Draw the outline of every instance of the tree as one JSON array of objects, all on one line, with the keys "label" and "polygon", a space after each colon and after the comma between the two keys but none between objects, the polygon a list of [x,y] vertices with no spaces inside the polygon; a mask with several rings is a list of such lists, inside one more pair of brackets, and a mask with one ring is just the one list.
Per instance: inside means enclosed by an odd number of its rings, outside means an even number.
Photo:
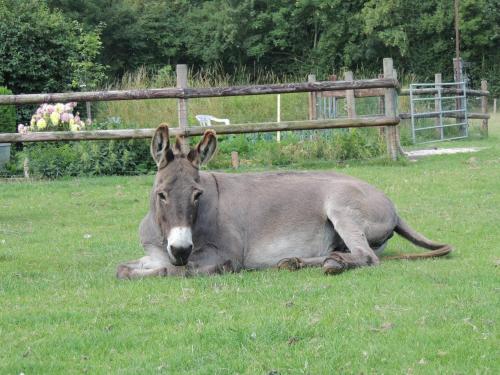
[{"label": "tree", "polygon": [[487,79],[489,83],[489,89],[495,97],[500,94],[500,14],[500,0],[461,0],[460,26],[462,47],[462,53],[464,60],[472,63],[469,72],[473,79],[476,87],[480,84],[479,79]]},{"label": "tree", "polygon": [[131,62],[133,58],[139,58],[143,54],[142,50],[144,43],[141,31],[138,27],[137,19],[138,15],[129,1],[101,0],[47,0],[51,9],[55,9],[58,13],[62,12],[70,19],[78,20],[84,25],[87,30],[92,30],[99,25],[101,29],[102,51],[100,63],[109,67],[110,75],[119,75],[135,67]]},{"label": "tree", "polygon": [[27,0],[23,1],[9,0],[0,0],[0,38],[3,42],[0,46],[0,84],[9,87],[15,94],[24,93],[51,92],[65,91],[74,87],[75,83],[82,83],[85,78],[94,85],[104,78],[103,66],[95,62],[101,49],[99,30],[85,32],[78,22],[67,18],[60,12],[50,10],[43,0]]},{"label": "tree", "polygon": [[[398,68],[414,74],[421,80],[430,80],[437,71],[451,78],[454,52],[453,0],[428,0],[424,1],[400,0],[209,0],[46,0],[52,9],[60,9],[68,19],[79,19],[88,33],[101,24],[102,53],[100,59],[101,64],[109,65],[111,74],[117,76],[144,65],[148,67],[161,67],[167,64],[186,63],[197,69],[214,65],[223,67],[229,73],[242,66],[250,70],[269,69],[277,73],[317,73],[319,77],[344,69],[361,70],[373,75],[380,71],[382,57],[393,57]],[[461,0],[461,33],[463,58],[473,63],[470,72],[474,78],[487,77],[492,87],[498,87],[499,68],[500,0]]]},{"label": "tree", "polygon": [[[430,79],[437,72],[450,73],[452,69],[452,60],[454,48],[453,13],[453,0],[431,0],[423,2],[415,2],[411,0],[390,0],[386,1],[374,0],[368,0],[362,10],[365,37],[372,43],[381,47],[379,50],[389,56],[393,57],[397,66],[405,67],[407,71],[411,71],[423,79]],[[379,54],[378,59],[384,57]]]}]

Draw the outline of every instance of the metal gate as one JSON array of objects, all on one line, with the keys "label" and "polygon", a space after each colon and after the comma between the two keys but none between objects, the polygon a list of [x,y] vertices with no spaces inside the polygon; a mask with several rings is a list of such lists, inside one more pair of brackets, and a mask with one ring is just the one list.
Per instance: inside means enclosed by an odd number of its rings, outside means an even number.
[{"label": "metal gate", "polygon": [[[413,143],[426,143],[464,138],[468,137],[468,124],[467,109],[466,86],[466,82],[454,82],[450,83],[420,83],[410,84],[410,98],[411,120],[412,135]],[[432,97],[429,93],[435,93]]]},{"label": "metal gate", "polygon": [[329,96],[317,95],[316,98],[316,103],[317,119],[334,119],[343,116],[339,115],[338,104],[337,97],[333,96]]}]

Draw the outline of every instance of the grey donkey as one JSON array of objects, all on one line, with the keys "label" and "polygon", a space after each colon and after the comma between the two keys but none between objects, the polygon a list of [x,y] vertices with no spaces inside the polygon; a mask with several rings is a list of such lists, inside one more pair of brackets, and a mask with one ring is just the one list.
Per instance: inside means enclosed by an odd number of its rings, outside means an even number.
[{"label": "grey donkey", "polygon": [[140,225],[140,239],[146,255],[140,259],[119,265],[117,271],[118,278],[137,278],[151,276],[177,276],[203,275],[248,269],[260,269],[272,267],[294,270],[304,267],[319,266],[327,274],[337,274],[351,268],[378,265],[380,254],[395,232],[415,244],[431,251],[425,253],[401,255],[395,258],[413,259],[442,256],[452,252],[451,246],[434,242],[410,228],[397,213],[393,204],[383,192],[361,180],[334,172],[312,172],[230,173],[200,172],[199,167],[210,160],[216,151],[217,141],[214,130],[207,130],[198,145],[184,154],[178,137],[172,148],[169,139],[169,130],[166,124],[157,128],[151,143],[151,153],[158,167],[150,198],[150,208]]}]

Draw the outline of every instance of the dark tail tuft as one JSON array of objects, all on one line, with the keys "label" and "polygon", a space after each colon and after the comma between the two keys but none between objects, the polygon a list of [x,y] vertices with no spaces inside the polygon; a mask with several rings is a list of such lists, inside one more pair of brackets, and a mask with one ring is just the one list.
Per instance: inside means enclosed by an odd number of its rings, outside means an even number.
[{"label": "dark tail tuft", "polygon": [[395,256],[384,257],[384,260],[391,259],[406,259],[410,260],[415,259],[430,258],[444,256],[453,251],[452,247],[450,245],[437,243],[426,238],[426,237],[412,229],[404,220],[399,217],[395,232],[416,245],[432,251],[426,253],[414,254],[403,254]]}]

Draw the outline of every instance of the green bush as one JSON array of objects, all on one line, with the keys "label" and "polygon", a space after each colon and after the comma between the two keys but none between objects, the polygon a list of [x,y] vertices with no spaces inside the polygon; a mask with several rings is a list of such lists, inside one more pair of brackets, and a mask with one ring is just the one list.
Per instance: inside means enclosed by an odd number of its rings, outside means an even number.
[{"label": "green bush", "polygon": [[[31,176],[54,179],[64,176],[89,176],[112,175],[133,175],[149,173],[155,170],[155,164],[150,156],[149,147],[149,140],[113,140],[109,141],[98,141],[35,143],[25,144],[23,151],[16,154],[16,166],[18,171],[22,171],[24,159],[28,157]],[[117,121],[110,121],[92,125],[93,129],[105,129],[124,128],[129,127]]]},{"label": "green bush", "polygon": [[304,164],[309,161],[320,160],[332,161],[363,160],[381,156],[385,154],[385,145],[375,129],[352,129],[351,131],[337,130],[330,130],[286,133],[282,133],[282,139],[279,144],[270,134],[260,135],[243,135],[219,137],[219,149],[215,158],[210,164],[210,168],[231,168],[231,151],[238,151],[241,165],[250,167],[261,166],[287,166],[295,164]]},{"label": "green bush", "polygon": [[[84,87],[89,90],[94,87],[105,78],[105,67],[97,61],[102,48],[100,38],[101,29],[97,27],[83,27],[78,21],[70,19],[58,10],[49,9],[45,1],[35,0],[0,0],[0,85],[7,85],[15,94],[28,93],[57,92]],[[18,108],[19,122],[29,121],[35,106],[27,105]]]},{"label": "green bush", "polygon": [[[16,110],[14,105],[0,105],[0,133],[11,133],[16,132]],[[0,86],[0,95],[11,95],[12,91],[5,87]]]},{"label": "green bush", "polygon": [[78,84],[83,80],[86,85],[94,86],[104,78],[102,65],[96,62],[101,49],[100,36],[101,29],[93,27],[84,28],[77,21],[69,19],[60,11],[49,9],[45,1],[33,0],[0,0],[0,39],[2,43],[0,50],[0,84],[6,81],[13,92],[20,93],[57,92],[75,88],[74,81]]},{"label": "green bush", "polygon": [[29,159],[30,172],[32,176],[52,179],[67,176],[89,176],[112,175],[133,175],[149,173],[155,170],[155,166],[149,154],[149,142],[145,140],[138,140],[118,141],[105,141],[59,142],[51,143],[35,143],[26,145],[24,151],[17,154],[17,166],[20,171],[25,157]]}]

